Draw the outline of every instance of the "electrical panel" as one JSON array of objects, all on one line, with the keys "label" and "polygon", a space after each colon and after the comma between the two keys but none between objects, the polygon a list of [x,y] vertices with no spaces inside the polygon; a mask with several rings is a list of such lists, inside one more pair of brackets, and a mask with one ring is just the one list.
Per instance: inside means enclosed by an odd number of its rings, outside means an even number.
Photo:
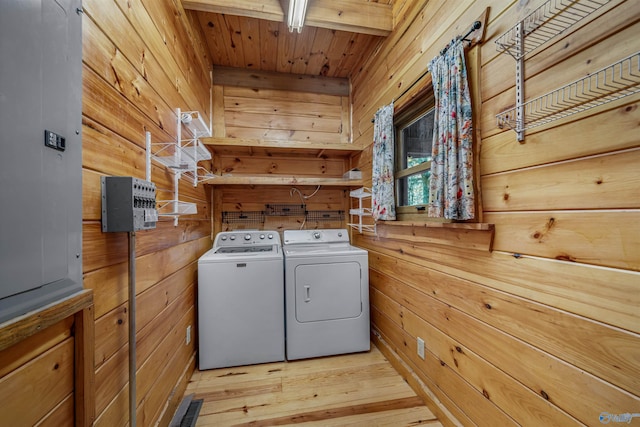
[{"label": "electrical panel", "polygon": [[102,195],[102,232],[129,232],[142,230],[155,229],[158,218],[156,207],[156,186],[151,182],[132,177],[101,177]]},{"label": "electrical panel", "polygon": [[83,289],[82,206],[82,0],[56,0],[0,1],[0,198],[2,205],[0,212],[0,323],[57,302]]}]

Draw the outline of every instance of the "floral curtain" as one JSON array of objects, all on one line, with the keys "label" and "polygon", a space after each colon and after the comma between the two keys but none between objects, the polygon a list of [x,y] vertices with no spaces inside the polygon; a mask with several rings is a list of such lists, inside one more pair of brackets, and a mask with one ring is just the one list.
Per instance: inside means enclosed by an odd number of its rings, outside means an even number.
[{"label": "floral curtain", "polygon": [[428,215],[432,217],[442,217],[448,219],[463,220],[474,219],[475,213],[473,174],[472,131],[472,113],[470,93],[467,77],[463,43],[454,39],[444,53],[430,61],[429,69],[431,73],[435,98],[435,113]]},{"label": "floral curtain", "polygon": [[372,215],[375,220],[396,220],[394,189],[394,133],[393,118],[394,108],[393,103],[381,108],[376,112],[374,122],[373,159],[372,182]]}]

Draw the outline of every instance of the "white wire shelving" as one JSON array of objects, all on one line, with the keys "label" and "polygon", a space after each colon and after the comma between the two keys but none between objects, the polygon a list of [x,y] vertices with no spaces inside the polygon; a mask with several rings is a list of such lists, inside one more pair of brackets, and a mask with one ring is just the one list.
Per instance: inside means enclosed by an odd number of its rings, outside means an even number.
[{"label": "white wire shelving", "polygon": [[496,40],[497,51],[511,55],[516,61],[515,80],[516,98],[515,107],[502,112],[496,116],[497,124],[500,128],[508,127],[516,132],[518,141],[524,141],[524,131],[595,107],[640,92],[640,51],[623,59],[534,99],[524,102],[524,66],[525,56],[564,32],[610,2],[610,0],[549,0],[522,20]]},{"label": "white wire shelving", "polygon": [[549,0],[528,15],[516,25],[499,37],[495,42],[499,51],[509,54],[517,60],[523,57],[545,43],[563,32],[603,6],[610,2],[610,0]]},{"label": "white wire shelving", "polygon": [[[198,138],[211,136],[211,131],[204,121],[203,116],[197,111],[182,112],[177,108],[177,135],[176,142],[151,143],[151,132],[146,132],[146,168],[147,180],[151,181],[151,159],[174,172],[174,182],[171,200],[159,200],[157,204],[158,216],[173,217],[176,226],[179,216],[197,214],[197,204],[179,200],[179,180],[184,176],[192,181],[194,188],[199,183],[215,178],[214,174],[197,163],[212,159],[211,153]],[[184,128],[188,133],[186,138],[182,138]]]},{"label": "white wire shelving", "polygon": [[184,215],[197,214],[197,205],[193,203],[176,200],[161,200],[157,202],[158,216],[165,216],[174,217]]},{"label": "white wire shelving", "polygon": [[365,231],[376,233],[376,226],[375,222],[372,224],[366,224],[363,222],[363,218],[372,216],[372,209],[364,207],[363,200],[371,197],[371,189],[364,187],[350,191],[350,197],[358,200],[358,208],[349,209],[350,216],[357,217],[357,222],[348,223],[349,226],[361,233]]},{"label": "white wire shelving", "polygon": [[197,111],[186,111],[181,113],[179,117],[181,122],[187,129],[191,134],[194,139],[198,139],[204,137],[211,137],[211,132],[210,128],[206,123],[203,116]]},{"label": "white wire shelving", "polygon": [[597,71],[583,78],[572,82],[556,90],[522,104],[524,121],[519,128],[517,117],[517,107],[505,111],[497,115],[499,127],[507,126],[515,131],[530,129],[625,97],[640,92],[640,51],[630,56]]}]

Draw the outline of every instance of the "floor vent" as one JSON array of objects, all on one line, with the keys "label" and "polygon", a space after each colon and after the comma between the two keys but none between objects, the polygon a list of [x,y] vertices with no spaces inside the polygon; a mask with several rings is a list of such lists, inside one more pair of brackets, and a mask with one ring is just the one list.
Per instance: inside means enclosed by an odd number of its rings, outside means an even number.
[{"label": "floor vent", "polygon": [[199,399],[191,401],[188,408],[186,413],[182,419],[179,427],[195,427],[198,416],[201,408],[203,404],[203,400]]},{"label": "floor vent", "polygon": [[179,406],[170,424],[170,427],[194,427],[203,403],[203,399],[193,399],[194,395],[192,394],[185,397]]}]

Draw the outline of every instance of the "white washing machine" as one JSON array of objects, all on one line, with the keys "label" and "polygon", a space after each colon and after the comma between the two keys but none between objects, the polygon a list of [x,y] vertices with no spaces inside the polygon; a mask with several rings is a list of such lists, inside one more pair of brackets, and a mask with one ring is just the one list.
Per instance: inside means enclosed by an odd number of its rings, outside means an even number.
[{"label": "white washing machine", "polygon": [[323,230],[284,230],[284,237],[286,320],[286,355],[289,360],[365,351],[370,349],[368,254],[365,250],[350,245],[347,229],[325,229]]},{"label": "white washing machine", "polygon": [[199,370],[281,361],[285,359],[284,292],[283,257],[280,236],[276,231],[244,231],[222,232],[216,236],[213,248],[198,260],[198,314]]}]

